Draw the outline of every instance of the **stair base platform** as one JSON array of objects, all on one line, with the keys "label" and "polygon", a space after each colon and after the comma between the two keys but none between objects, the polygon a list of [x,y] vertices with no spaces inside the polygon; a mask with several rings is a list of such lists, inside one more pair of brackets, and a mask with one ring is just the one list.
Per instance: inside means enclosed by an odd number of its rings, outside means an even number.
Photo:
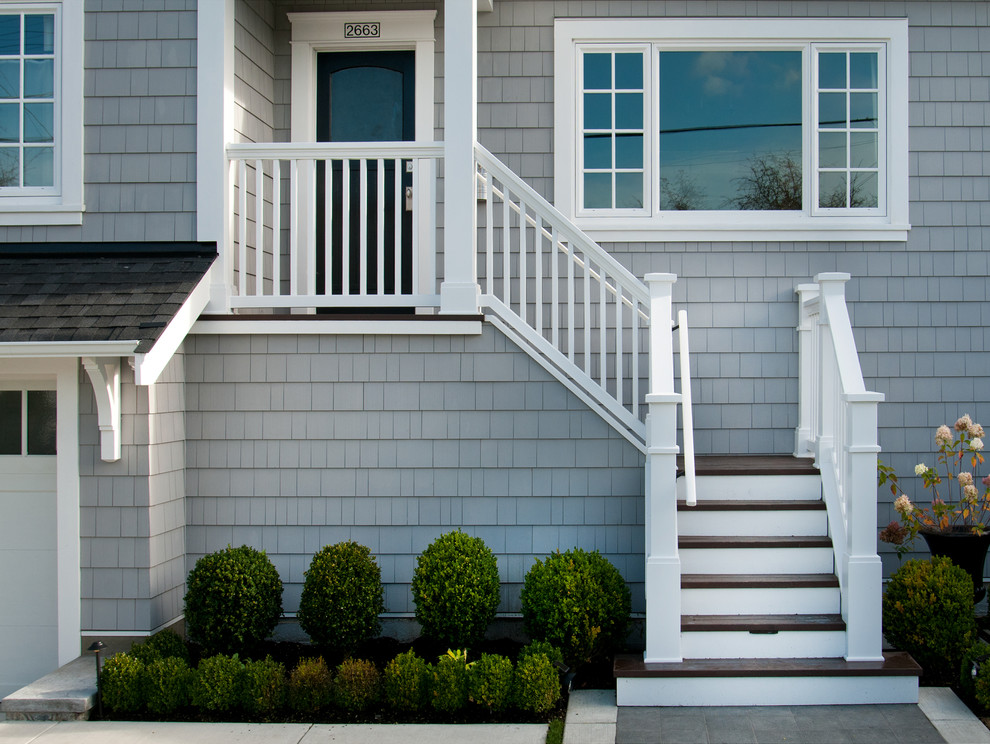
[{"label": "stair base platform", "polygon": [[703,659],[672,663],[646,664],[639,656],[617,655],[614,666],[618,706],[734,706],[882,704],[913,704],[918,702],[918,677],[922,670],[907,653],[887,652],[882,662],[848,662],[840,658],[788,659]]}]

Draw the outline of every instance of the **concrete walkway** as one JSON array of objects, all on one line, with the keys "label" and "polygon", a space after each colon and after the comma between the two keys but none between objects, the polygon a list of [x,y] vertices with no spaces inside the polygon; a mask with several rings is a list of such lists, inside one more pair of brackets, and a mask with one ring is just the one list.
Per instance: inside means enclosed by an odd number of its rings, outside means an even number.
[{"label": "concrete walkway", "polygon": [[[803,706],[700,708],[615,708],[614,691],[578,691],[571,695],[566,722],[564,744],[715,744],[790,742],[801,744],[901,744],[990,744],[990,732],[948,688],[921,688],[919,705],[869,706]],[[435,744],[545,744],[546,725],[448,725],[223,724],[104,722],[30,722],[0,721],[0,744]]]}]

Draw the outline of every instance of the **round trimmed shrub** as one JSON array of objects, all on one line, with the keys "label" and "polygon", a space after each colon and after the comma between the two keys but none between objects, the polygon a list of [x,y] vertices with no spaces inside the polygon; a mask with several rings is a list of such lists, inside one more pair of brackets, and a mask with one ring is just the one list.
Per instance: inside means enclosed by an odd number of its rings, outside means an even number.
[{"label": "round trimmed shrub", "polygon": [[172,630],[162,630],[146,639],[143,643],[133,643],[129,654],[143,661],[146,665],[157,659],[172,658],[180,658],[188,662],[189,658],[188,650],[184,640]]},{"label": "round trimmed shrub", "polygon": [[352,541],[348,541],[325,547],[314,555],[305,577],[298,614],[300,626],[317,645],[332,646],[348,651],[378,634],[381,628],[379,616],[384,610],[384,592],[380,569],[367,547]]},{"label": "round trimmed shrub", "polygon": [[240,702],[242,694],[242,676],[245,665],[235,656],[217,655],[201,660],[193,680],[191,697],[193,705],[207,711],[225,712],[236,708]]},{"label": "round trimmed shrub", "polygon": [[368,709],[379,698],[380,686],[380,676],[378,670],[371,661],[350,658],[343,661],[337,668],[332,687],[333,701],[341,709],[350,712],[361,712]]},{"label": "round trimmed shrub", "polygon": [[331,676],[329,668],[322,657],[301,659],[291,673],[289,679],[289,699],[290,707],[296,712],[303,715],[317,715],[330,704]]},{"label": "round trimmed shrub", "polygon": [[466,705],[468,695],[467,680],[468,672],[465,652],[450,651],[439,658],[432,670],[431,690],[431,704],[438,711],[449,713],[456,712]]},{"label": "round trimmed shrub", "polygon": [[186,626],[191,639],[203,645],[206,654],[224,653],[229,654],[250,651],[271,634],[282,614],[282,584],[277,571],[264,552],[245,545],[238,548],[227,548],[200,558],[188,576],[185,603]]},{"label": "round trimmed shrub", "polygon": [[504,656],[489,654],[482,654],[479,660],[471,665],[468,670],[468,696],[470,701],[493,712],[501,711],[508,705],[512,688],[514,670],[512,662]]},{"label": "round trimmed shrub", "polygon": [[184,659],[177,656],[169,656],[151,660],[145,667],[145,698],[148,711],[159,716],[168,716],[189,704],[191,697],[191,687],[195,673]]},{"label": "round trimmed shrub", "polygon": [[973,585],[968,573],[944,557],[936,557],[928,561],[909,560],[892,575],[887,585],[882,604],[884,634],[889,642],[899,649],[908,652],[923,667],[927,682],[951,683],[957,679],[963,656],[978,636],[973,609]]},{"label": "round trimmed shrub", "polygon": [[544,653],[525,656],[517,663],[513,680],[513,705],[521,710],[536,713],[542,713],[552,709],[561,696],[561,686],[559,676],[551,661]]},{"label": "round trimmed shrub", "polygon": [[250,661],[245,664],[242,675],[242,704],[247,714],[268,718],[276,714],[284,705],[286,694],[286,678],[284,666],[269,656],[262,660]]},{"label": "round trimmed shrub", "polygon": [[610,654],[623,644],[630,620],[631,604],[630,591],[617,569],[596,551],[590,552],[578,548],[562,553],[558,551],[547,557],[545,561],[537,560],[526,574],[521,592],[521,604],[525,630],[534,639],[552,643],[563,651],[564,657],[571,666]]},{"label": "round trimmed shrub", "polygon": [[141,660],[126,653],[117,653],[105,662],[102,668],[100,679],[100,686],[103,703],[109,709],[118,713],[131,713],[140,711],[144,707],[145,665]]},{"label": "round trimmed shrub", "polygon": [[519,652],[517,660],[521,660],[528,656],[539,654],[547,656],[551,663],[564,663],[564,659],[562,651],[557,647],[548,642],[535,640],[531,642],[522,648]]},{"label": "round trimmed shrub", "polygon": [[415,615],[426,636],[458,648],[469,646],[482,638],[498,607],[500,596],[500,586],[497,559],[481,538],[473,537],[458,530],[441,535],[419,556],[411,585],[415,608]]},{"label": "round trimmed shrub", "polygon": [[386,665],[383,675],[383,690],[385,703],[390,708],[403,711],[417,711],[424,707],[429,697],[430,670],[428,664],[413,651],[410,650],[396,656]]}]

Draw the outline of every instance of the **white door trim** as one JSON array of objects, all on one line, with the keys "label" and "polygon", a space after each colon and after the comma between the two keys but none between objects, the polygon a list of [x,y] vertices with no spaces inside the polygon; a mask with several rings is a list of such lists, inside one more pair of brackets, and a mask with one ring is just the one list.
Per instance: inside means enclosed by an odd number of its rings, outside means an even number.
[{"label": "white door trim", "polygon": [[62,666],[80,655],[81,620],[79,440],[79,424],[78,417],[79,389],[78,358],[43,359],[6,359],[0,374],[0,381],[26,380],[49,387],[54,382],[57,409],[56,458],[56,533],[58,664]]},{"label": "white door trim", "polygon": [[[292,142],[316,142],[316,109],[317,53],[332,51],[392,51],[413,50],[415,54],[415,142],[430,142],[434,140],[435,79],[434,33],[435,10],[419,11],[329,12],[289,13],[288,18],[292,27],[290,133]],[[423,233],[433,230],[433,219],[421,219],[417,243],[422,249],[417,257],[419,282],[415,291],[421,294],[435,294],[435,255],[424,255],[425,248],[433,245],[432,235]],[[379,36],[375,38],[345,38],[345,24],[378,24]],[[415,207],[424,216],[433,209],[433,188],[420,188]],[[298,207],[300,225],[312,224],[308,204],[304,203]],[[314,185],[305,183],[309,172],[300,172],[300,193],[315,193]],[[308,231],[301,231],[299,256],[308,255],[304,244]],[[434,176],[431,168],[423,177],[430,184]],[[309,272],[300,262],[301,279]]]}]

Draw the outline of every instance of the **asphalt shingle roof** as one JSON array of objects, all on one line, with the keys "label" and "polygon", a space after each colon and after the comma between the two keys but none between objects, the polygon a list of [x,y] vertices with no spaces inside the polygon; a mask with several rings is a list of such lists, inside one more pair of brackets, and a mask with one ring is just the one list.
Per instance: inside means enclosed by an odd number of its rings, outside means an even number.
[{"label": "asphalt shingle roof", "polygon": [[51,246],[0,246],[0,342],[48,342],[138,340],[137,354],[149,350],[215,260],[215,246],[210,244],[184,243],[167,245],[100,246],[84,245],[59,249]]}]

